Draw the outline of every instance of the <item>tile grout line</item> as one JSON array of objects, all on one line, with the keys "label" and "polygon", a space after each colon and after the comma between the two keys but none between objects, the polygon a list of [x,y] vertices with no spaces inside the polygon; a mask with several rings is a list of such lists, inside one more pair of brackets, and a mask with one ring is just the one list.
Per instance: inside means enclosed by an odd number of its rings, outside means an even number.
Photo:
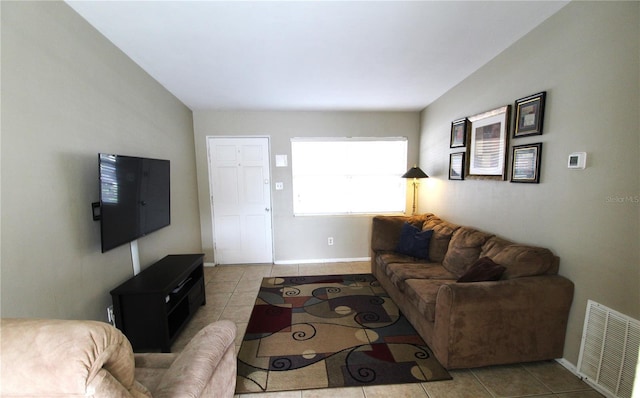
[{"label": "tile grout line", "polygon": [[480,379],[475,373],[473,370],[474,369],[469,369],[470,372],[484,390],[493,398],[497,398],[497,395],[492,392]]},{"label": "tile grout line", "polygon": [[526,373],[530,375],[533,379],[537,381],[550,391],[554,395],[556,395],[556,391],[548,385],[541,380],[526,367],[524,366],[522,366]]},{"label": "tile grout line", "polygon": [[569,389],[562,391],[559,390],[557,391],[549,385],[545,383],[542,379],[539,378],[533,373],[525,366],[523,366],[523,367],[528,374],[545,387],[554,395],[572,393],[577,393],[585,391],[588,391],[593,390],[585,383],[586,387],[579,389]]}]

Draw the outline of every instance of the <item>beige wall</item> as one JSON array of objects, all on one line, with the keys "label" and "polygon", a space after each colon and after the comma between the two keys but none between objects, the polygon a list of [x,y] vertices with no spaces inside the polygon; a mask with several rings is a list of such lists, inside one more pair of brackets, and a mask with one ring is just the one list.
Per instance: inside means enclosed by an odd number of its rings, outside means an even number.
[{"label": "beige wall", "polygon": [[[272,184],[274,255],[276,262],[287,262],[363,258],[369,256],[370,216],[302,217],[293,217],[293,210],[290,138],[295,137],[309,137],[406,136],[409,140],[409,165],[417,162],[420,118],[418,112],[250,112],[194,111],[194,124],[203,249],[207,255],[207,261],[214,262],[213,249],[206,137],[223,135],[234,136],[244,136],[261,135],[270,137],[272,182],[279,181],[284,183],[284,190],[275,191]],[[289,160],[289,168],[275,168],[275,154],[286,154]],[[335,244],[328,247],[326,239],[330,236],[334,237]]]},{"label": "beige wall", "polygon": [[[421,211],[432,211],[451,221],[480,228],[522,242],[549,247],[561,258],[560,273],[573,281],[576,288],[566,341],[565,358],[573,364],[577,363],[587,299],[592,299],[635,318],[640,319],[640,125],[639,121],[640,67],[639,37],[640,2],[573,2],[427,108],[422,115],[420,163],[425,171],[433,177],[423,187],[420,205]],[[456,150],[449,148],[450,121],[508,104],[512,104],[514,100],[543,90],[547,91],[544,135],[513,139],[513,145],[543,142],[540,185],[490,181],[447,181],[448,155]],[[568,155],[576,151],[587,151],[588,159],[586,170],[570,170],[566,168]]]},{"label": "beige wall", "polygon": [[2,22],[2,191],[1,316],[106,319],[105,307],[112,301],[108,292],[133,274],[128,244],[103,254],[100,250],[99,223],[92,220],[90,203],[98,200],[97,152],[107,152],[170,159],[172,171],[172,225],[138,241],[142,268],[169,253],[200,252],[200,240],[191,112],[89,25],[63,2],[8,2],[2,1]]}]

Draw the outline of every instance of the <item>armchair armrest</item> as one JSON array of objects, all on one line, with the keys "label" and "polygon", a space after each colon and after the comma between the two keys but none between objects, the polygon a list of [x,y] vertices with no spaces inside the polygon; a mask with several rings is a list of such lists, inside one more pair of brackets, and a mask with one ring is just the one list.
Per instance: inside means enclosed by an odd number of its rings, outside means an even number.
[{"label": "armchair armrest", "polygon": [[235,324],[230,321],[224,320],[212,323],[198,332],[174,361],[163,377],[154,393],[154,397],[232,397],[235,389],[236,373],[235,338],[237,330]]},{"label": "armchair armrest", "polygon": [[0,357],[2,368],[0,380],[0,397],[50,396],[137,397],[150,397],[148,390],[134,380],[134,358],[130,343],[123,334],[112,326],[103,322],[78,320],[32,319],[1,319],[0,324]]},{"label": "armchair armrest", "polygon": [[572,282],[562,276],[554,275],[545,275],[492,282],[456,283],[442,286],[437,293],[436,304],[433,348],[444,361],[443,365],[448,368],[462,368],[470,365],[479,366],[494,363],[511,363],[550,359],[562,357],[569,310],[573,299],[574,286]]}]

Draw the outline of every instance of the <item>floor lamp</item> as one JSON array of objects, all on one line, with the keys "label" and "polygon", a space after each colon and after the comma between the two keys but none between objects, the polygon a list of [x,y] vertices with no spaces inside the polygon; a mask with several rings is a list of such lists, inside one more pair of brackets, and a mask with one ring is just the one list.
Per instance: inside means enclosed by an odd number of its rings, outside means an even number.
[{"label": "floor lamp", "polygon": [[401,178],[412,178],[413,190],[413,200],[412,215],[414,215],[416,210],[416,202],[417,188],[419,183],[417,179],[425,178],[429,178],[427,174],[423,171],[416,165],[415,165],[407,171]]}]

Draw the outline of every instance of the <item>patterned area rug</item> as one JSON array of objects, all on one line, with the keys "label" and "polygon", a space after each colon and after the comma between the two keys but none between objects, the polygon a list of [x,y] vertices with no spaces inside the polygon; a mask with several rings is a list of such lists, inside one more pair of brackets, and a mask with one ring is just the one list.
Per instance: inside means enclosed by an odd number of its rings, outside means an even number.
[{"label": "patterned area rug", "polygon": [[237,393],[295,390],[420,382],[451,379],[450,375],[437,361],[430,350],[371,274],[264,278],[238,356],[238,372]]}]

